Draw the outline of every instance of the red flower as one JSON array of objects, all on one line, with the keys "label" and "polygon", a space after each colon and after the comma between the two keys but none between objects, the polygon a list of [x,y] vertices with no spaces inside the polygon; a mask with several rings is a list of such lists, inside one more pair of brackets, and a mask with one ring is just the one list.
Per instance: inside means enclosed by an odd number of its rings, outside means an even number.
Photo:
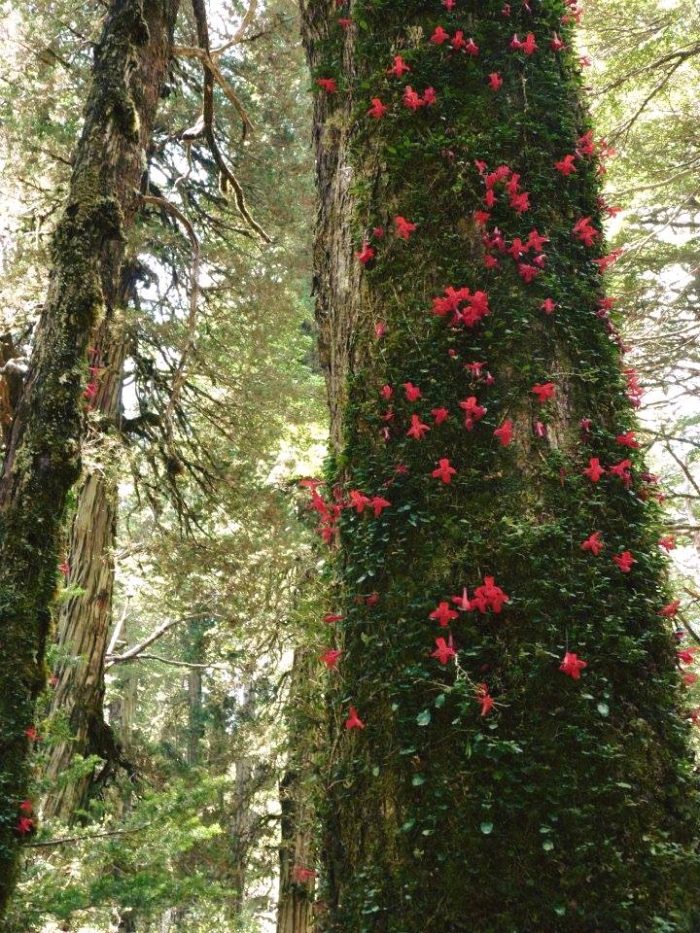
[{"label": "red flower", "polygon": [[342,614],[332,613],[328,613],[323,617],[323,621],[328,624],[333,624],[344,619],[344,617]]},{"label": "red flower", "polygon": [[488,81],[490,89],[495,92],[499,91],[503,84],[503,79],[498,72],[493,72],[488,75]]},{"label": "red flower", "polygon": [[381,396],[386,400],[390,399],[393,395],[393,389],[390,385],[386,384],[380,390]]},{"label": "red flower", "polygon": [[593,246],[600,233],[595,228],[591,226],[591,217],[584,217],[575,222],[573,229],[573,235],[584,243],[588,247]]},{"label": "red flower", "polygon": [[391,506],[391,502],[380,496],[374,496],[369,500],[369,504],[373,509],[375,517],[379,517],[384,509]]},{"label": "red flower", "polygon": [[482,717],[487,715],[491,712],[495,705],[495,703],[489,692],[488,687],[485,683],[477,684],[476,691],[476,699],[480,706],[481,710],[480,714]]},{"label": "red flower", "polygon": [[518,34],[516,32],[512,38],[510,42],[510,48],[514,50],[521,50],[523,45],[522,41],[519,38]]},{"label": "red flower", "polygon": [[431,413],[434,419],[436,426],[441,424],[448,419],[450,414],[448,409],[443,407],[438,407],[440,408],[431,409]]},{"label": "red flower", "polygon": [[549,238],[543,235],[539,234],[536,228],[533,228],[528,235],[527,243],[527,247],[534,250],[536,252],[541,252],[548,241],[549,243]]},{"label": "red flower", "polygon": [[461,595],[451,597],[452,603],[456,605],[459,611],[470,611],[472,608],[471,603],[468,598],[467,588],[464,587]]},{"label": "red flower", "polygon": [[403,97],[403,101],[404,105],[415,112],[423,105],[421,97],[415,92],[411,86],[407,85],[404,90]]},{"label": "red flower", "polygon": [[589,131],[577,139],[577,149],[582,155],[591,156],[595,154],[595,144],[593,140],[593,131]]},{"label": "red flower", "polygon": [[427,87],[423,93],[421,100],[422,105],[427,106],[432,106],[437,100],[437,95],[435,89],[431,87]]},{"label": "red flower", "polygon": [[336,669],[338,661],[343,652],[337,649],[329,649],[320,656],[321,661],[329,670]]},{"label": "red flower", "polygon": [[521,214],[530,209],[529,192],[521,192],[510,196],[510,206],[517,214]]},{"label": "red flower", "polygon": [[371,499],[358,490],[351,490],[349,496],[349,504],[351,508],[355,508],[358,514],[362,514],[365,508],[371,504]]},{"label": "red flower", "polygon": [[456,5],[456,0],[442,0],[442,3],[448,11],[448,12],[453,10]]},{"label": "red flower", "polygon": [[530,284],[542,271],[535,266],[527,263],[518,263],[518,272],[520,276],[526,284]]},{"label": "red flower", "polygon": [[437,648],[431,653],[431,657],[435,657],[441,664],[446,665],[450,660],[456,656],[456,652],[453,646],[452,638],[450,637],[448,641],[441,637],[437,637],[435,643]]},{"label": "red flower", "polygon": [[616,437],[616,442],[620,445],[635,449],[640,447],[640,445],[636,438],[634,431],[628,431],[622,434],[621,434]]},{"label": "red flower", "polygon": [[466,42],[465,46],[464,46],[466,54],[475,57],[479,55],[479,49],[478,45],[474,42],[473,38],[470,37]]},{"label": "red flower", "polygon": [[18,821],[15,827],[16,831],[21,835],[25,835],[29,833],[33,830],[34,826],[34,821],[30,818],[25,816],[21,816]]},{"label": "red flower", "polygon": [[66,579],[70,576],[70,566],[69,561],[65,560],[60,564],[58,566],[58,570],[63,574]]},{"label": "red flower", "polygon": [[546,437],[547,430],[545,424],[538,420],[533,423],[533,432],[536,437],[542,439]]},{"label": "red flower", "polygon": [[408,240],[412,232],[413,232],[417,229],[417,225],[409,221],[405,218],[397,214],[394,218],[394,220],[396,235],[400,238]]},{"label": "red flower", "polygon": [[497,437],[501,445],[505,447],[511,443],[513,435],[513,423],[511,419],[505,419],[501,426],[494,430],[494,436]]},{"label": "red flower", "polygon": [[528,32],[524,41],[520,44],[520,48],[526,55],[531,56],[538,48],[534,34],[532,32]]},{"label": "red flower", "polygon": [[450,622],[458,617],[458,612],[454,610],[450,609],[448,601],[441,601],[435,610],[428,615],[430,619],[438,622],[441,627],[447,627]]},{"label": "red flower", "polygon": [[632,565],[637,562],[629,550],[626,550],[617,555],[613,555],[612,559],[623,573],[628,573],[632,570]]},{"label": "red flower", "polygon": [[677,651],[677,658],[680,664],[684,664],[687,665],[693,663],[694,659],[694,655],[697,649],[693,648],[688,648]]},{"label": "red flower", "polygon": [[32,742],[38,741],[40,737],[38,731],[34,725],[29,725],[24,731],[24,735]]},{"label": "red flower", "polygon": [[596,483],[600,480],[601,476],[605,474],[606,470],[600,465],[600,460],[597,458],[589,458],[589,466],[582,471],[592,482]]},{"label": "red flower", "polygon": [[473,212],[473,217],[475,222],[478,226],[483,227],[487,224],[490,219],[490,214],[488,211],[478,210]]},{"label": "red flower", "polygon": [[626,488],[630,487],[632,481],[631,470],[632,462],[628,459],[623,459],[623,460],[613,465],[608,468],[610,473],[618,477]]},{"label": "red flower", "polygon": [[371,99],[371,106],[367,112],[369,116],[375,119],[382,119],[388,111],[387,106],[383,104],[380,98],[376,97]]},{"label": "red flower", "polygon": [[531,393],[535,395],[539,403],[543,404],[554,397],[556,393],[556,386],[553,382],[548,382],[543,384],[537,384],[532,387]]},{"label": "red flower", "polygon": [[659,612],[659,615],[666,618],[670,618],[675,617],[680,607],[680,599],[674,599],[663,607]]},{"label": "red flower", "polygon": [[349,710],[349,714],[345,722],[345,727],[347,730],[358,729],[365,729],[365,724],[359,717],[356,709],[354,706],[350,706]]},{"label": "red flower", "polygon": [[475,396],[469,396],[466,400],[459,402],[460,407],[465,411],[465,426],[470,432],[473,428],[475,423],[479,421],[486,413],[487,409],[479,404]]},{"label": "red flower", "polygon": [[671,535],[667,535],[660,538],[658,542],[659,546],[663,548],[667,551],[670,551],[676,548],[676,541],[675,536]]},{"label": "red flower", "polygon": [[316,84],[321,88],[329,94],[337,93],[337,83],[335,79],[331,78],[318,78]]},{"label": "red flower", "polygon": [[31,801],[25,798],[19,805],[19,810],[24,814],[30,815],[33,811],[33,805]]},{"label": "red flower", "polygon": [[451,43],[452,48],[458,51],[466,46],[466,42],[464,39],[464,34],[462,30],[457,30],[452,38]]},{"label": "red flower", "polygon": [[583,551],[590,551],[594,556],[598,556],[604,548],[601,532],[593,532],[580,546]]},{"label": "red flower", "polygon": [[387,329],[386,324],[380,321],[375,323],[374,329],[376,338],[381,339],[386,335]]},{"label": "red flower", "polygon": [[406,398],[409,402],[413,402],[421,398],[422,394],[420,388],[414,385],[411,381],[402,384],[405,390],[405,394]]},{"label": "red flower", "polygon": [[403,74],[409,72],[411,69],[399,54],[393,58],[392,67],[387,70],[387,74],[394,77],[401,78]]},{"label": "red flower", "polygon": [[478,379],[481,377],[483,368],[487,363],[475,361],[470,363],[465,364],[465,369],[469,370],[471,374],[474,379]]},{"label": "red flower", "polygon": [[577,171],[574,163],[576,158],[575,154],[567,154],[559,161],[554,163],[554,168],[567,178],[570,174],[578,172]]},{"label": "red flower", "polygon": [[440,45],[444,44],[449,38],[449,33],[446,32],[442,26],[437,26],[434,31],[431,37],[430,41],[435,44]]},{"label": "red flower", "polygon": [[545,314],[549,315],[553,314],[557,306],[551,297],[549,297],[543,301],[541,305],[541,309]]},{"label": "red flower", "polygon": [[422,440],[424,436],[430,429],[430,427],[422,421],[418,415],[414,414],[411,417],[411,426],[407,432],[407,436],[408,436],[417,440]]},{"label": "red flower", "polygon": [[316,877],[317,873],[315,870],[306,867],[295,865],[292,870],[292,880],[296,883],[301,884],[305,884],[312,880]]},{"label": "red flower", "polygon": [[431,475],[435,478],[439,478],[444,484],[450,484],[452,476],[456,474],[457,470],[451,466],[449,458],[443,458],[439,460],[439,467],[433,470]]},{"label": "red flower", "polygon": [[482,613],[486,613],[490,608],[496,615],[500,613],[504,604],[509,601],[509,597],[500,587],[496,585],[494,577],[488,576],[484,578],[484,583],[475,589],[475,594],[470,604],[477,609]]},{"label": "red flower", "polygon": [[601,258],[591,260],[598,266],[599,273],[603,274],[619,259],[623,251],[622,247],[614,250],[609,254]]},{"label": "red flower", "polygon": [[376,253],[375,249],[366,242],[363,242],[361,250],[357,251],[356,254],[357,259],[364,265],[366,265],[375,257]]},{"label": "red flower", "polygon": [[550,42],[550,47],[554,52],[558,52],[565,48],[565,44],[560,38],[555,31],[552,38]]},{"label": "red flower", "polygon": [[575,680],[580,680],[581,676],[581,670],[588,666],[587,662],[579,658],[576,653],[567,651],[565,654],[559,669],[568,676]]},{"label": "red flower", "polygon": [[344,17],[338,19],[338,24],[344,29],[348,28],[352,25],[353,19]]},{"label": "red flower", "polygon": [[86,388],[84,389],[83,396],[87,401],[91,402],[96,398],[98,391],[98,384],[92,380],[91,382],[87,384]]}]

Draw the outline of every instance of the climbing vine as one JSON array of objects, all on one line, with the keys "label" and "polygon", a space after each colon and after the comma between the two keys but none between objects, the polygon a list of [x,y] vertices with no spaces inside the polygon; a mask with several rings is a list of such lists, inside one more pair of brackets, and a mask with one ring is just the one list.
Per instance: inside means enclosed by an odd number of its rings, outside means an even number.
[{"label": "climbing vine", "polygon": [[361,0],[332,13],[315,82],[330,125],[352,106],[348,161],[352,169],[354,262],[364,271],[343,415],[343,446],[334,451],[325,482],[307,481],[322,535],[336,553],[330,645],[324,654],[333,731],[327,778],[326,849],[330,930],[692,929],[697,799],[687,746],[688,720],[679,687],[694,680],[692,652],[678,646],[672,623],[677,606],[665,584],[669,538],[662,535],[659,481],[646,470],[635,414],[641,394],[637,376],[626,364],[613,299],[605,294],[604,274],[619,254],[606,251],[602,220],[616,210],[601,198],[599,181],[610,147],[595,137],[582,104],[582,63],[572,44],[581,9],[574,0],[504,4],[471,0]]}]

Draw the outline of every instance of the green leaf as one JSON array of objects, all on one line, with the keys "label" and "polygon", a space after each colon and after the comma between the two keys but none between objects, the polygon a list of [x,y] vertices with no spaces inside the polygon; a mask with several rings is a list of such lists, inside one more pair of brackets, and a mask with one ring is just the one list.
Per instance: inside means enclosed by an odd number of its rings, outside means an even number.
[{"label": "green leaf", "polygon": [[424,775],[420,774],[415,774],[412,779],[412,785],[417,787],[425,783],[426,779]]},{"label": "green leaf", "polygon": [[486,835],[490,835],[493,830],[493,823],[489,822],[482,822],[480,826],[481,832]]},{"label": "green leaf", "polygon": [[416,718],[416,721],[419,726],[427,726],[431,721],[431,713],[429,709],[425,709],[418,714]]},{"label": "green leaf", "polygon": [[606,717],[609,715],[609,707],[607,703],[602,701],[597,704],[597,709],[601,716]]}]

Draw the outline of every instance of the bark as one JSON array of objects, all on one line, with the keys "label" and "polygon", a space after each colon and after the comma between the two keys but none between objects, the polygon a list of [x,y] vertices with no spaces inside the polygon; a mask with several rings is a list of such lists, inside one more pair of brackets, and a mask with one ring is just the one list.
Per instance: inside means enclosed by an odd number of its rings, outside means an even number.
[{"label": "bark", "polygon": [[293,660],[291,693],[289,705],[292,718],[289,728],[293,741],[291,756],[280,784],[281,831],[279,869],[279,896],[277,916],[277,933],[311,933],[314,928],[314,897],[316,886],[315,877],[300,874],[305,868],[314,872],[318,857],[315,828],[315,806],[310,794],[309,783],[311,776],[310,732],[294,722],[293,712],[299,708],[298,700],[312,674],[316,660],[311,652],[297,649]]},{"label": "bark", "polygon": [[94,72],[65,209],[53,239],[48,294],[36,332],[34,350],[26,384],[15,417],[0,488],[0,615],[3,619],[0,652],[0,794],[0,912],[15,883],[19,849],[15,828],[19,803],[26,795],[29,745],[24,731],[32,722],[35,699],[44,682],[44,654],[50,626],[49,607],[56,584],[57,542],[67,494],[79,475],[83,417],[82,389],[87,380],[86,345],[99,319],[109,311],[103,283],[117,277],[124,258],[124,243],[138,208],[138,193],[147,148],[164,77],[169,64],[178,0],[113,0],[96,50]]},{"label": "bark", "polygon": [[[631,454],[615,438],[634,426],[614,327],[600,315],[602,238],[586,248],[571,231],[583,216],[602,226],[596,159],[578,153],[575,177],[565,179],[553,167],[589,129],[574,53],[549,48],[554,31],[571,43],[560,0],[543,0],[504,18],[501,4],[463,0],[452,15],[419,2],[354,3],[351,28],[340,29],[335,8],[313,0],[302,7],[304,37],[314,78],[336,78],[338,91],[316,93],[314,134],[318,196],[314,279],[321,358],[327,373],[333,458],[327,479],[348,497],[352,489],[391,500],[383,514],[343,508],[335,564],[342,662],[328,692],[331,724],[324,815],[324,871],[329,903],[326,931],[421,933],[426,930],[548,931],[693,929],[700,921],[691,895],[698,878],[698,805],[671,631],[658,614],[668,594],[657,542],[659,517],[640,453],[634,451],[630,488],[610,474],[594,485],[581,472],[593,456],[608,466]],[[501,613],[473,608],[441,631],[428,616],[438,603],[482,583],[490,575],[511,597]],[[502,185],[482,231],[474,218],[487,190],[475,159],[519,173],[532,205],[517,214]],[[431,314],[431,301],[448,286],[488,292],[489,316],[469,326]],[[484,233],[494,237],[496,225],[509,245],[536,229],[547,236],[545,268],[527,285],[517,264],[533,261],[533,249],[514,257],[491,246],[498,267],[486,268]],[[474,59],[429,41],[438,23],[474,36],[480,52]],[[401,100],[405,85],[437,89],[437,104],[410,109]],[[458,657],[444,666],[430,656],[437,637],[452,633]],[[510,50],[511,36],[533,31],[540,50],[532,57]],[[589,663],[580,681],[567,677],[559,665],[568,650]],[[467,428],[459,403],[471,395],[488,409]],[[579,546],[594,531],[602,531],[606,555],[594,559]],[[611,556],[629,548],[638,562],[630,575],[617,572]],[[458,471],[448,487],[430,474],[445,457]],[[543,407],[535,401],[530,388],[551,381],[557,396]],[[516,436],[507,449],[496,442],[493,432],[509,417]],[[479,685],[485,681],[498,706],[480,716]],[[393,232],[397,214],[419,225],[406,241]],[[400,80],[385,73],[400,52],[412,70]],[[414,414],[431,428],[421,442],[406,436]],[[353,255],[367,238],[377,254],[364,268]],[[349,705],[356,706],[366,728],[345,729]],[[366,117],[375,95],[390,109],[383,119]],[[485,360],[494,380],[477,377],[464,364]],[[423,390],[414,403],[405,400],[402,385],[410,381]],[[438,405],[449,408],[449,420],[439,427],[430,414]],[[497,94],[487,85],[491,71],[505,80]],[[551,295],[558,309],[550,318],[539,307]],[[382,403],[383,385],[393,387],[393,400]],[[584,417],[594,421],[589,434],[578,427]]]},{"label": "bark", "polygon": [[[71,735],[51,745],[44,773],[49,790],[42,806],[42,816],[70,823],[76,810],[84,808],[93,778],[91,773],[74,780],[67,780],[66,775],[75,756],[99,755],[106,761],[100,778],[105,779],[120,762],[127,766],[113,732],[104,719],[104,677],[107,640],[111,626],[118,497],[118,477],[119,443],[117,432],[121,406],[121,385],[126,343],[118,313],[116,319],[105,319],[93,344],[99,390],[94,402],[97,430],[87,449],[87,465],[81,481],[68,554],[69,574],[66,586],[79,588],[80,592],[61,606],[57,627],[58,665],[53,674],[57,682],[51,697],[50,717],[64,717]],[[128,289],[128,274],[117,281],[105,281],[103,287],[111,313],[124,306]]]}]

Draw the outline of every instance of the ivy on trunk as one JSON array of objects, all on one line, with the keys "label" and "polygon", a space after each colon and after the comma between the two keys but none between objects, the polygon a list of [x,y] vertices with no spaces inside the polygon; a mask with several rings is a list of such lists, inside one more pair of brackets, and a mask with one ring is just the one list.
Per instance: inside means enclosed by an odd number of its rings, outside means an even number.
[{"label": "ivy on trunk", "polygon": [[[636,378],[626,367],[601,276],[607,266],[599,176],[606,145],[594,141],[581,95],[582,80],[571,33],[577,4],[553,0],[529,3],[364,0],[339,9],[313,0],[303,6],[304,35],[316,89],[314,137],[320,198],[314,269],[321,356],[326,369],[332,421],[332,453],[324,505],[316,502],[327,538],[334,544],[335,646],[344,652],[327,690],[332,723],[324,831],[328,931],[690,930],[697,926],[697,799],[672,626],[659,612],[669,601],[657,489],[635,444]],[[351,706],[365,727],[345,728]],[[603,549],[580,546],[598,532]]]}]

